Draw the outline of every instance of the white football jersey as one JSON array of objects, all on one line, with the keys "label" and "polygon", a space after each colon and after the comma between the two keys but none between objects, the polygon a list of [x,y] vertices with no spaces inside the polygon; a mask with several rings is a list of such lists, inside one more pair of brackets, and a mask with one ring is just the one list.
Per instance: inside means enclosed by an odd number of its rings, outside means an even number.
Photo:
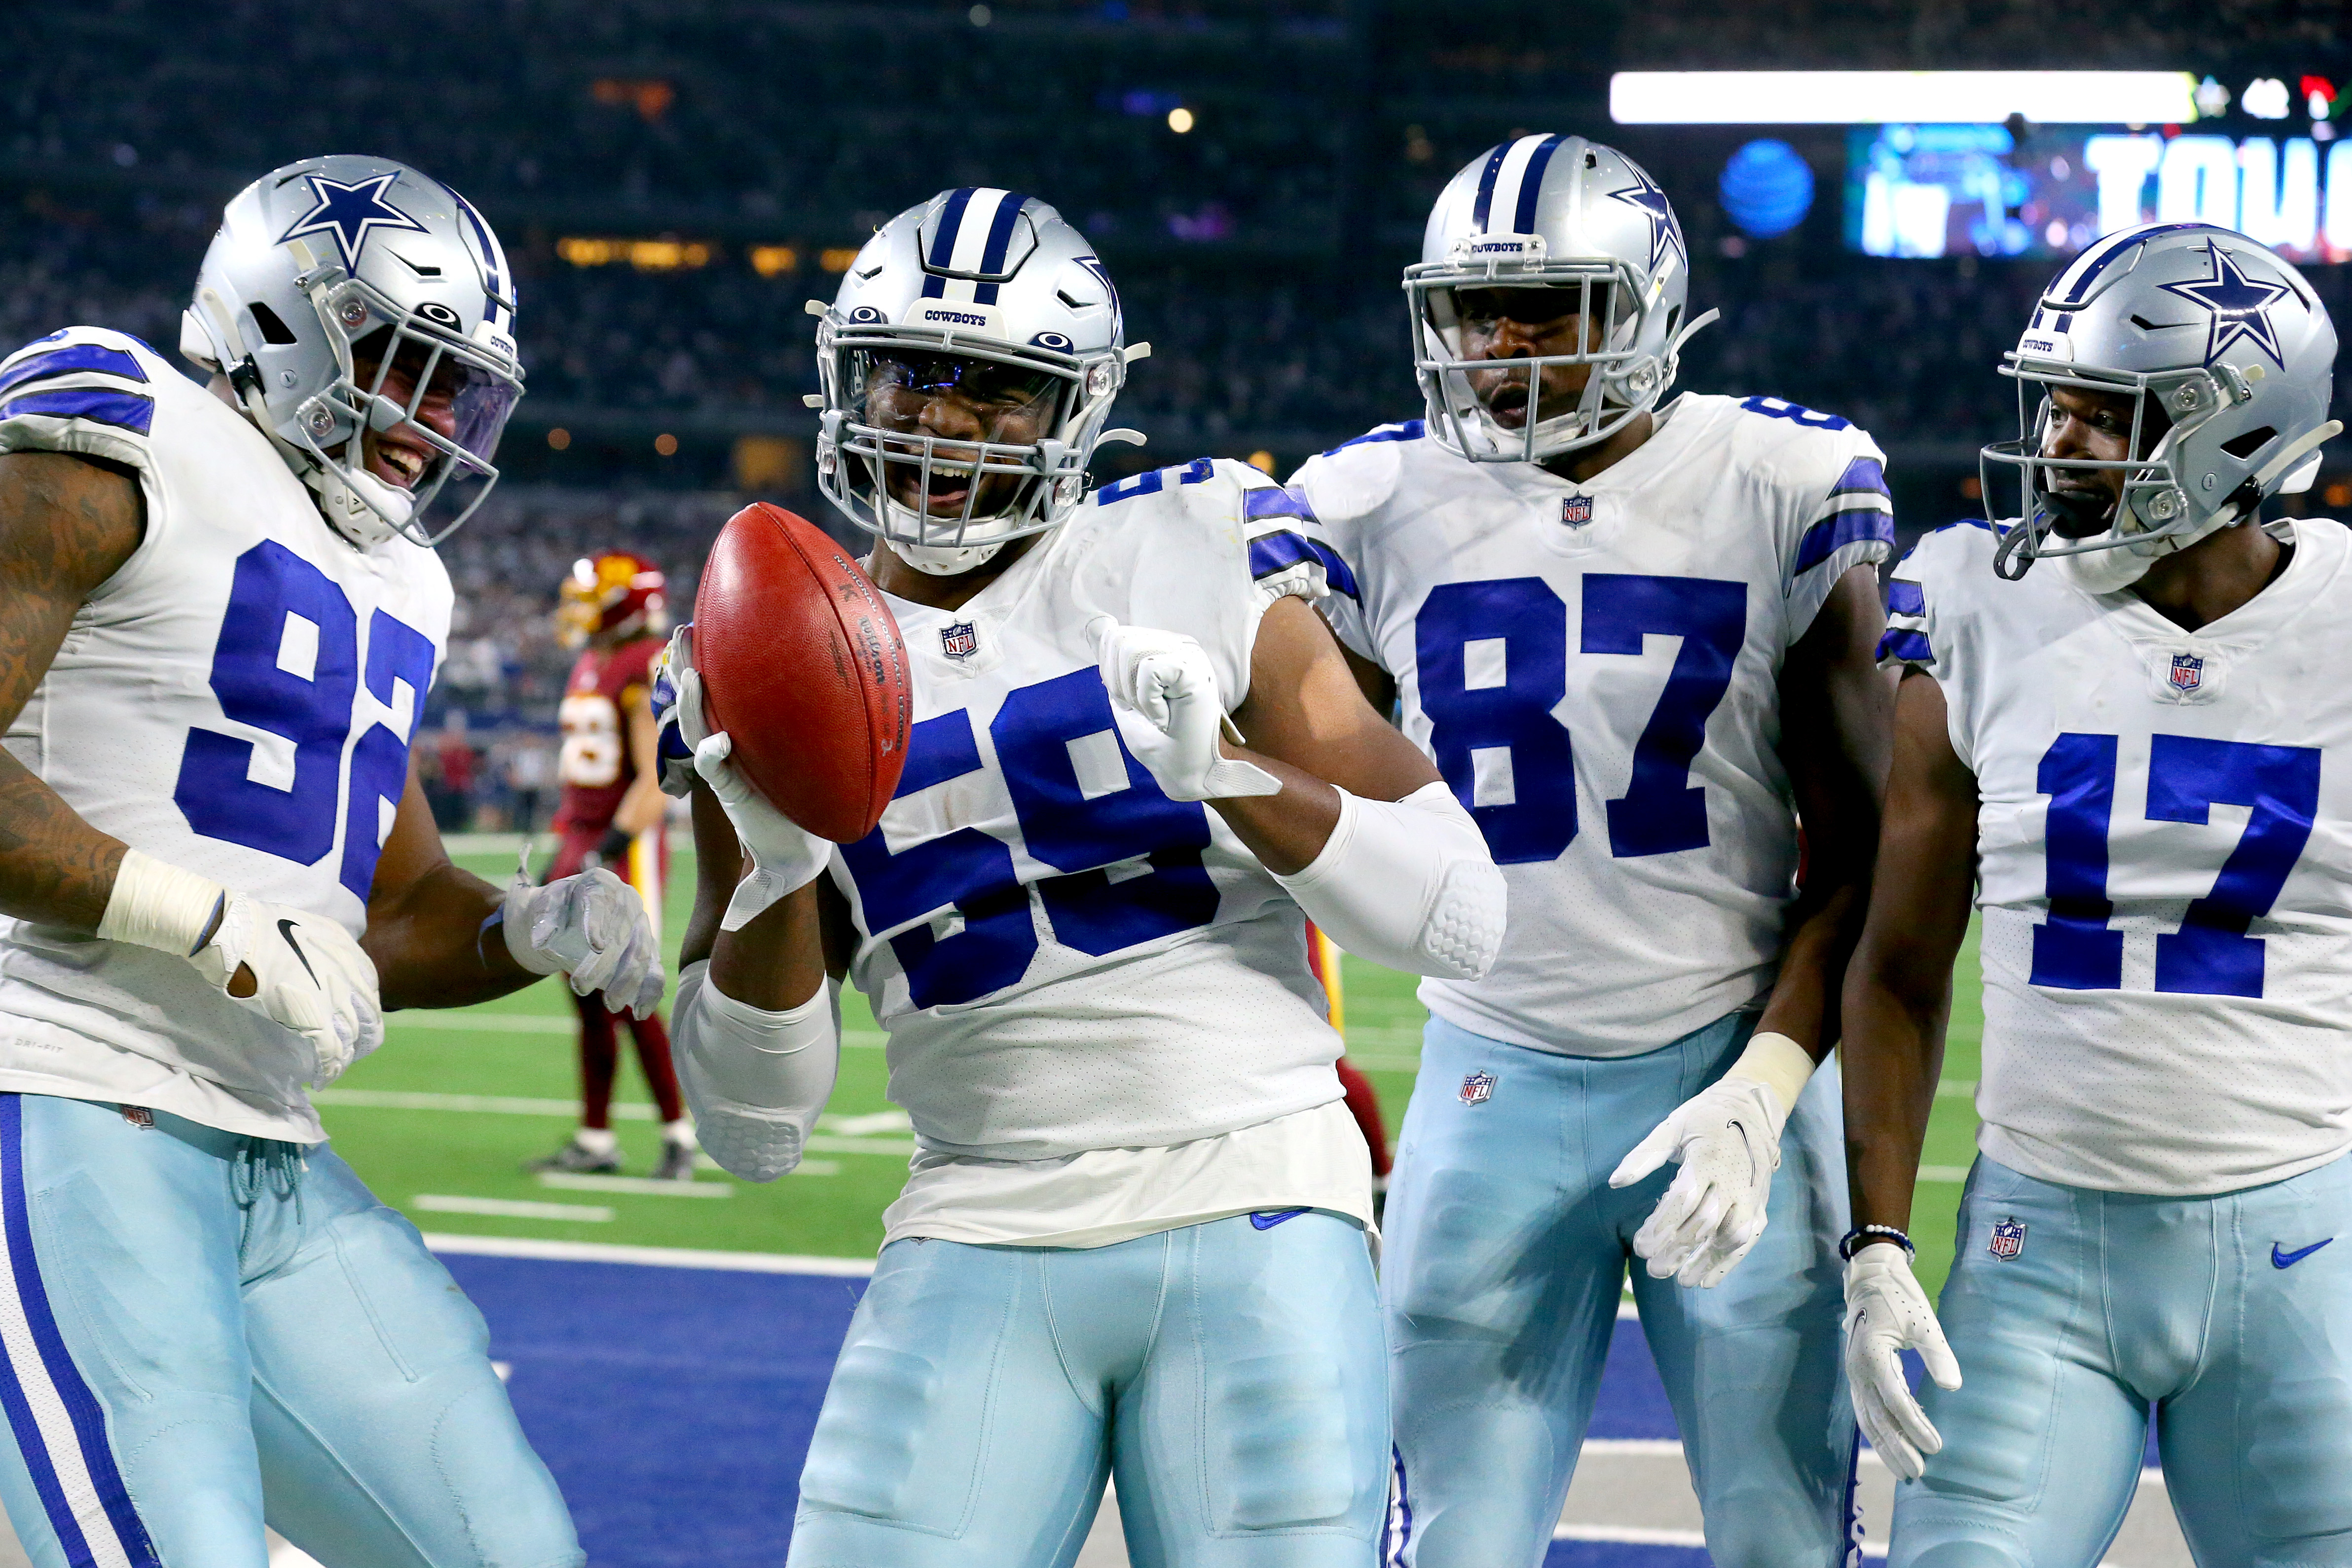
[{"label": "white football jersey", "polygon": [[[5,737],[8,750],[95,828],[153,856],[259,898],[320,913],[360,933],[378,855],[405,785],[408,742],[446,641],[453,591],[436,554],[399,538],[363,552],[333,533],[268,440],[243,416],[127,334],[79,327],[34,342],[0,363],[0,451],[63,451],[109,460],[138,473],[146,508],[143,542],[79,612],[49,670]],[[0,1090],[74,1096],[163,1109],[229,1132],[314,1143],[324,1137],[302,1088],[310,1055],[298,1036],[211,990],[189,965],[170,955],[23,921],[0,919]]]},{"label": "white football jersey", "polygon": [[974,599],[952,612],[891,599],[915,671],[916,719],[898,793],[871,835],[839,851],[831,868],[858,927],[851,973],[889,1035],[890,1099],[906,1108],[926,1149],[996,1161],[1040,1161],[1110,1148],[1160,1147],[1235,1131],[1338,1100],[1339,1041],[1307,963],[1302,915],[1271,876],[1207,805],[1170,800],[1122,741],[1099,670],[1088,622],[1097,616],[1192,635],[1206,650],[1229,707],[1244,697],[1258,619],[1276,599],[1321,593],[1327,556],[1286,492],[1244,465],[1206,459],[1109,485]]},{"label": "white football jersey", "polygon": [[2335,1159],[2352,1145],[2352,693],[2343,665],[2352,635],[2352,535],[2334,520],[2279,525],[2296,545],[2287,570],[2241,609],[2190,633],[2127,591],[2094,597],[2050,561],[2009,583],[1991,571],[1996,536],[1982,523],[1930,533],[1895,570],[1883,663],[1919,666],[1940,683],[1955,751],[1977,777],[1984,1014],[1979,1147],[2000,1162],[2049,1182],[2151,1196],[2204,1195],[2281,1180]]},{"label": "white football jersey", "polygon": [[1432,1011],[1464,1029],[1538,1050],[1595,1058],[1644,1053],[1758,1000],[1775,976],[1799,859],[1791,789],[1778,754],[1780,668],[1844,570],[1891,555],[1894,531],[1881,452],[1851,423],[1775,400],[1683,394],[1662,409],[1645,444],[1590,481],[1575,485],[1531,464],[1472,464],[1427,435],[1422,421],[1384,427],[1307,463],[1293,480],[1348,569],[1323,607],[1345,643],[1395,677],[1402,723],[1478,823],[1509,884],[1509,925],[1498,962],[1482,981],[1423,980],[1420,996]]}]

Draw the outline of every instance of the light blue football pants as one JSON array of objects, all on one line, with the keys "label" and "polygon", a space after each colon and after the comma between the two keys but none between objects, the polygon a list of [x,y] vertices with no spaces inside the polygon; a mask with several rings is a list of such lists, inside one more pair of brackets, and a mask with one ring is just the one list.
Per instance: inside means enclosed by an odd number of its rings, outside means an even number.
[{"label": "light blue football pants", "polygon": [[1834,1251],[1846,1222],[1839,1078],[1833,1062],[1816,1072],[1787,1124],[1764,1236],[1721,1285],[1702,1291],[1652,1279],[1630,1246],[1678,1167],[1615,1192],[1606,1181],[1626,1153],[1683,1101],[1720,1076],[1739,1055],[1756,1015],[1740,1013],[1643,1056],[1602,1060],[1557,1055],[1485,1038],[1432,1018],[1385,1209],[1383,1276],[1398,1461],[1385,1560],[1406,1568],[1519,1568],[1543,1561],[1588,1427],[1630,1260],[1635,1304],[1681,1430],[1714,1561],[1723,1568],[1832,1568],[1848,1558],[1855,1431],[1840,1362],[1842,1269]]},{"label": "light blue football pants", "polygon": [[[1980,1155],[1960,1207],[1956,1262],[1938,1310],[1965,1382],[1956,1394],[1923,1385],[1924,1406],[1944,1440],[1921,1480],[1897,1489],[1890,1563],[1901,1568],[2088,1568],[2098,1562],[2122,1523],[2139,1478],[2152,1406],[2168,1495],[2196,1560],[2206,1568],[2340,1568],[2352,1563],[2352,1155],[2283,1182],[2210,1197],[2158,1199],[2048,1184]],[[1991,1252],[1996,1225],[2014,1257]]]},{"label": "light blue football pants", "polygon": [[484,1322],[405,1219],[382,1206],[332,1151],[226,1134],[160,1112],[142,1128],[112,1104],[0,1093],[0,1400],[13,1441],[0,1447],[0,1500],[37,1568],[265,1568],[264,1521],[332,1568],[573,1568],[584,1559],[550,1474],[527,1445],[488,1359]]},{"label": "light blue football pants", "polygon": [[1352,1222],[1311,1210],[1269,1224],[1244,1215],[1095,1249],[1057,1250],[905,1239],[886,1247],[848,1333],[809,1448],[788,1568],[1068,1568],[1088,1534],[1107,1476],[1114,1477],[1130,1557],[1137,1568],[1370,1568],[1387,1480],[1388,1413],[1378,1306],[1365,1236]]}]

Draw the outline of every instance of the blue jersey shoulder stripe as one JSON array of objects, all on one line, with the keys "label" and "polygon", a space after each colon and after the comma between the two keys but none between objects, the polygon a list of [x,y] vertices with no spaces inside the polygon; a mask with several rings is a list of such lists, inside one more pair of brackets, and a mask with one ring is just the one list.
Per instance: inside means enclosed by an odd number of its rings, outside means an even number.
[{"label": "blue jersey shoulder stripe", "polygon": [[1301,490],[1295,486],[1254,488],[1244,494],[1244,517],[1253,519],[1268,517],[1292,517],[1313,521],[1316,517]]},{"label": "blue jersey shoulder stripe", "polygon": [[0,404],[0,420],[33,415],[85,419],[126,429],[143,436],[150,433],[154,407],[152,397],[97,388],[70,388],[55,391],[32,392]]},{"label": "blue jersey shoulder stripe", "polygon": [[0,370],[0,395],[30,382],[81,372],[100,372],[144,384],[149,380],[132,354],[100,344],[79,343],[19,357]]},{"label": "blue jersey shoulder stripe", "polygon": [[1916,582],[1895,578],[1888,581],[1886,591],[1886,605],[1889,614],[1920,616],[1927,614],[1923,587]]},{"label": "blue jersey shoulder stripe", "polygon": [[1854,494],[1890,495],[1882,462],[1874,457],[1863,456],[1853,459],[1830,494],[1832,497]]},{"label": "blue jersey shoulder stripe", "polygon": [[1322,455],[1327,456],[1353,446],[1369,444],[1409,442],[1423,439],[1426,434],[1426,422],[1424,418],[1416,418],[1401,423],[1381,426],[1364,434],[1351,439]]},{"label": "blue jersey shoulder stripe", "polygon": [[1875,652],[1876,661],[1883,662],[1891,659],[1917,664],[1931,664],[1936,661],[1927,635],[1915,630],[1896,627],[1889,629],[1882,637]]},{"label": "blue jersey shoulder stripe", "polygon": [[1327,583],[1334,591],[1360,602],[1360,586],[1348,564],[1329,546],[1295,532],[1286,530],[1262,536],[1250,541],[1249,559],[1253,579],[1262,579],[1311,560],[1323,566]]},{"label": "blue jersey shoulder stripe", "polygon": [[1874,508],[1842,512],[1821,519],[1811,526],[1800,541],[1795,570],[1800,574],[1820,565],[1847,545],[1875,539],[1891,548],[1896,538],[1891,516]]}]

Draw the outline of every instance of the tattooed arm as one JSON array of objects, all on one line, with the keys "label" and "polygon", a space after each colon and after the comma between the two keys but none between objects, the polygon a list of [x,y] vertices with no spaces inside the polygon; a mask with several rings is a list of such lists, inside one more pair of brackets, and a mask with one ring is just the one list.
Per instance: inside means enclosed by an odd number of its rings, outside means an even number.
[{"label": "tattooed arm", "polygon": [[[144,537],[144,504],[139,483],[127,469],[100,460],[48,452],[0,453],[0,730],[13,725],[47,672],[80,604],[126,562]],[[0,915],[93,932],[104,915],[125,845],[90,827],[53,790],[5,749],[0,749]]]}]

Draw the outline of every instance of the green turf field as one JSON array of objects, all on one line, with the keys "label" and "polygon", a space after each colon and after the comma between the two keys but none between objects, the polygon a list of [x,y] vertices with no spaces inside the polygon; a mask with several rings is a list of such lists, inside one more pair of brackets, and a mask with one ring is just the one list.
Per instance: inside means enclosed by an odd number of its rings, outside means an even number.
[{"label": "green turf field", "polygon": [[[867,1257],[880,1243],[879,1214],[898,1190],[912,1142],[904,1119],[887,1103],[881,1036],[856,992],[844,995],[845,1049],[838,1089],[799,1172],[761,1187],[708,1170],[691,1188],[590,1185],[599,1178],[534,1179],[519,1167],[567,1137],[577,1114],[572,1011],[557,982],[544,982],[505,1000],[460,1012],[393,1014],[386,1045],[320,1097],[334,1144],[379,1194],[428,1231],[687,1248]],[[1949,1259],[1958,1176],[1972,1155],[1974,1118],[1969,1100],[1980,1032],[1973,941],[1958,980],[1947,1077],[1927,1141],[1926,1176],[1914,1222],[1923,1278],[1938,1289]],[[1411,1092],[1423,1018],[1410,978],[1349,958],[1346,969],[1349,1052],[1378,1085],[1392,1134]],[[642,1176],[658,1150],[652,1109],[625,1043],[615,1120],[629,1171]],[[673,958],[691,886],[691,853],[679,855],[665,927]],[[502,879],[513,865],[511,849],[459,857],[481,875]]]}]

